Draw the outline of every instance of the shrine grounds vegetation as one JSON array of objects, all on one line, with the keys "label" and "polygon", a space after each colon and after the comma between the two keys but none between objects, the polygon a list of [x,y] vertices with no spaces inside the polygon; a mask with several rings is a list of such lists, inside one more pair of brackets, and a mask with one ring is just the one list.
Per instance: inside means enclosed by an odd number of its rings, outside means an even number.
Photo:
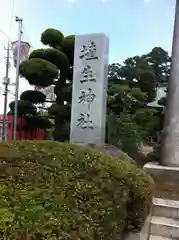
[{"label": "shrine grounds vegetation", "polygon": [[0,143],[0,239],[17,240],[29,240],[44,239],[53,240],[57,239],[110,240],[121,239],[124,233],[140,230],[150,210],[152,198],[153,181],[145,172],[133,165],[126,163],[122,160],[104,155],[87,147],[80,147],[66,143],[62,143],[47,141],[13,141],[9,142]]}]

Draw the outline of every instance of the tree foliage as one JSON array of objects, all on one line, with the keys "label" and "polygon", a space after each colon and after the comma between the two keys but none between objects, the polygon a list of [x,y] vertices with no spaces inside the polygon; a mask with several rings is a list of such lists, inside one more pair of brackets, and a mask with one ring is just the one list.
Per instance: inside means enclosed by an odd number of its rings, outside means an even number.
[{"label": "tree foliage", "polygon": [[108,91],[108,109],[112,112],[118,115],[122,112],[124,112],[128,111],[132,112],[144,105],[146,101],[146,96],[139,88],[133,87],[135,88],[131,88],[127,85],[115,84],[113,86],[112,84]]},{"label": "tree foliage", "polygon": [[157,77],[156,81],[157,81],[158,84],[163,83],[168,83],[169,78],[170,74],[171,66],[171,58],[165,50],[159,47],[156,47],[152,49],[152,50],[148,55],[147,53],[148,62],[150,63],[154,70]]},{"label": "tree foliage", "polygon": [[138,56],[131,57],[125,60],[123,64],[115,63],[109,65],[109,70],[108,75],[109,83],[118,84],[116,83],[125,84],[127,83],[130,86],[136,86],[140,88],[142,92],[146,92],[148,103],[154,100],[156,92],[156,87],[162,83],[167,83],[169,78],[171,65],[171,59],[167,52],[159,47],[155,47],[149,53]]},{"label": "tree foliage", "polygon": [[[17,108],[18,116],[33,115],[37,113],[37,109],[36,108],[31,102],[24,100],[19,100],[17,106]],[[15,108],[15,101],[12,101],[9,105],[11,112],[14,112]]]},{"label": "tree foliage", "polygon": [[[39,129],[44,129],[44,130],[52,128],[53,124],[46,116],[42,116],[37,110],[37,108],[35,105],[35,104],[40,103],[42,99],[46,98],[47,97],[43,94],[37,91],[26,91],[21,94],[21,101],[20,99],[17,103],[17,113],[18,117],[23,117],[26,122],[26,124],[27,125],[23,126],[18,125],[17,127],[20,127],[21,131],[22,129],[25,131],[33,131]],[[15,104],[15,102],[14,101],[9,104],[10,110],[8,114],[14,116]]]},{"label": "tree foliage", "polygon": [[55,79],[59,78],[58,77],[58,70],[57,66],[46,60],[38,58],[34,58],[34,59],[27,60],[22,62],[20,65],[19,71],[22,76],[27,79],[30,85],[45,87],[50,85],[54,83]]},{"label": "tree foliage", "polygon": [[24,91],[20,96],[20,100],[25,100],[35,104],[40,103],[44,103],[46,101],[46,97],[42,92],[31,90],[26,90],[28,91]]},{"label": "tree foliage", "polygon": [[[125,60],[123,64],[115,63],[109,65],[108,78],[109,82],[108,93],[108,112],[116,117],[119,125],[119,130],[123,126],[121,116],[124,121],[124,114],[126,119],[132,121],[131,125],[125,125],[126,131],[133,123],[133,128],[136,129],[135,133],[139,135],[133,138],[133,145],[138,146],[138,138],[145,142],[152,138],[153,139],[157,140],[158,133],[162,128],[163,117],[162,108],[152,109],[147,106],[148,103],[154,101],[156,96],[156,89],[164,83],[167,84],[170,75],[171,59],[166,51],[159,47],[155,47],[149,53],[138,56],[131,57]],[[123,130],[120,134],[117,134],[117,129],[114,134],[114,138],[116,142],[118,136],[118,140],[124,142],[126,136],[126,141],[130,141],[130,134],[126,135]],[[130,144],[126,144],[126,146],[123,145],[123,150],[130,152]],[[159,105],[164,105],[167,98],[164,98],[159,101]],[[108,125],[108,129],[114,127]],[[128,145],[129,149],[125,149]],[[122,138],[122,133],[125,134]]]},{"label": "tree foliage", "polygon": [[61,46],[61,44],[64,38],[64,35],[59,30],[51,28],[46,29],[42,34],[41,37],[41,41],[44,45],[48,45],[54,48],[55,48],[59,49]]},{"label": "tree foliage", "polygon": [[[20,71],[21,75],[27,79],[30,84],[35,86],[44,87],[53,85],[56,96],[56,102],[49,110],[55,118],[55,123],[54,134],[55,140],[64,141],[68,139],[69,135],[69,127],[67,127],[70,117],[71,89],[72,90],[71,86],[72,82],[73,68],[74,46],[75,39],[74,35],[65,36],[58,30],[49,28],[44,31],[41,36],[41,42],[45,45],[51,46],[50,48],[34,50],[30,55],[28,60],[23,62],[20,66]],[[63,130],[68,137],[64,140],[63,134]],[[66,107],[64,101],[68,102],[67,103]],[[66,111],[67,107],[69,109]],[[68,133],[66,132],[68,128]]]},{"label": "tree foliage", "polygon": [[157,132],[160,131],[161,127],[161,123],[160,125],[161,119],[160,112],[158,109],[152,108],[141,108],[136,111],[134,115],[134,120],[140,128],[142,133],[143,133],[143,138],[147,141],[151,138],[156,139]]},{"label": "tree foliage", "polygon": [[65,37],[64,38],[62,42],[62,47],[63,51],[67,56],[71,67],[73,66],[74,54],[74,49],[75,35],[69,35]]},{"label": "tree foliage", "polygon": [[52,128],[52,124],[47,117],[45,117],[37,115],[38,116],[30,116],[26,117],[26,118],[28,129],[34,129],[34,128],[38,129],[42,129],[47,130],[45,129],[50,129]]},{"label": "tree foliage", "polygon": [[117,122],[117,126],[116,133],[118,136],[118,146],[124,150],[129,156],[134,157],[136,153],[138,153],[140,149],[142,142],[142,138],[141,129],[138,124],[134,121],[133,116],[134,115],[123,113],[122,113],[118,119]]},{"label": "tree foliage", "polygon": [[159,105],[164,106],[166,105],[166,97],[162,97],[158,102]]},{"label": "tree foliage", "polygon": [[60,69],[60,74],[65,76],[69,68],[69,62],[67,57],[63,52],[56,49],[50,48],[48,49],[41,49],[35,50],[30,54],[29,59],[39,58],[37,59],[43,59],[53,64]]},{"label": "tree foliage", "polygon": [[[121,65],[118,63],[113,63],[109,65],[108,68],[108,83],[111,85],[116,83],[117,85],[120,81],[120,84],[122,84],[121,69]],[[125,83],[127,82],[123,81],[124,84],[127,84]]]},{"label": "tree foliage", "polygon": [[[36,104],[42,103],[46,100],[46,96],[42,93],[38,91],[32,90],[27,90],[22,93],[20,97],[20,100],[18,100],[17,104],[17,113],[18,117],[23,117],[26,122],[26,125],[24,126],[19,126],[19,125],[16,127],[20,127],[21,131],[22,129],[25,131],[33,131],[38,129],[42,129],[46,130],[47,129],[52,128],[52,122],[45,116],[43,116],[39,113],[41,112],[37,110]],[[14,101],[9,104],[10,110],[8,114],[8,115],[14,115],[15,106],[15,102]]]}]

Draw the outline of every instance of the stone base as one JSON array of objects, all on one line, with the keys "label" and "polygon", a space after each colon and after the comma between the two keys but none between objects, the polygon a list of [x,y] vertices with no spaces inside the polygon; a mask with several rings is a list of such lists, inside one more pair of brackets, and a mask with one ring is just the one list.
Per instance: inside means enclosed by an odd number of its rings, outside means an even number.
[{"label": "stone base", "polygon": [[108,156],[116,157],[120,159],[121,160],[123,160],[131,164],[137,165],[135,161],[124,152],[120,149],[112,145],[108,144],[99,145],[91,144],[87,144],[89,145],[82,143],[75,143],[76,145],[83,146],[88,146],[97,150],[102,153],[106,154]]},{"label": "stone base", "polygon": [[89,144],[89,146],[109,156],[116,157],[129,163],[134,164],[136,165],[135,161],[124,152],[120,149],[114,146],[109,144],[105,144],[102,146],[93,145]]},{"label": "stone base", "polygon": [[153,163],[148,163],[144,166],[144,170],[148,172],[153,178],[156,184],[156,189],[154,193],[154,196],[160,198],[164,198],[172,200],[179,200],[179,167],[174,167],[162,166],[157,163],[155,163],[151,162]]}]

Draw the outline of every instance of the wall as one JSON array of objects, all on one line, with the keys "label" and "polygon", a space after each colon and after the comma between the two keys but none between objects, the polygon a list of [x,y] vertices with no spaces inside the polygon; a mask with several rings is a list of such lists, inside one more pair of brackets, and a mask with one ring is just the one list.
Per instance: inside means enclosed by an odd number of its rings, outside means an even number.
[{"label": "wall", "polygon": [[[19,128],[17,127],[17,140],[32,140],[34,139],[39,140],[43,140],[45,137],[45,131],[42,129],[37,129],[34,131],[26,131],[20,128],[27,126],[26,121],[22,118],[18,118],[17,121],[17,126],[20,126]],[[13,116],[7,116],[6,119],[6,140],[13,140]],[[2,141],[2,131],[3,119],[3,115],[0,115],[0,141]]]}]

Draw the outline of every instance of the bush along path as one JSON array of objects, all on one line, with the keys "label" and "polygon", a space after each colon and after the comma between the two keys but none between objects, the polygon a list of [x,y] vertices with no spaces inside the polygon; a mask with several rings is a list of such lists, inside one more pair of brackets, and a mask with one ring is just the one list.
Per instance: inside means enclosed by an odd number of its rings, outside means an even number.
[{"label": "bush along path", "polygon": [[0,143],[0,239],[17,240],[33,240],[42,239],[55,240],[59,239],[108,240],[115,240],[122,239],[124,233],[139,231],[143,225],[146,218],[150,210],[152,199],[153,180],[144,172],[133,165],[116,158],[107,156],[89,148],[77,146],[66,143],[62,143],[47,141],[16,141]]}]

